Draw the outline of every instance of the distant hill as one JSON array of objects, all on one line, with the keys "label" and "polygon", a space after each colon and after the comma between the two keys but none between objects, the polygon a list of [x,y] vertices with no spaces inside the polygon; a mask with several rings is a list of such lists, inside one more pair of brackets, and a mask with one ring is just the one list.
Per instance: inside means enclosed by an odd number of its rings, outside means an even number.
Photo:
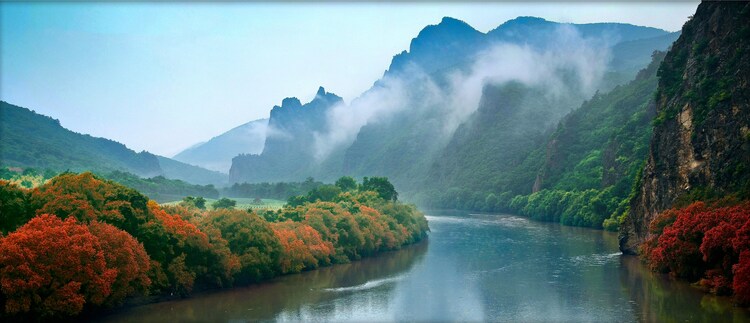
[{"label": "distant hill", "polygon": [[28,109],[0,101],[0,165],[6,166],[42,169],[47,169],[58,172],[69,170],[75,172],[91,171],[104,174],[114,171],[125,171],[146,178],[161,176],[173,179],[178,179],[195,184],[206,184],[225,185],[226,175],[158,156],[145,151],[138,153],[115,141],[74,132],[61,126],[59,120],[39,114]]},{"label": "distant hill", "polygon": [[99,138],[73,132],[61,126],[59,121],[50,117],[42,115],[27,109],[0,100],[0,162],[8,166],[31,167],[41,169],[51,169],[59,171],[71,170],[77,172],[86,171],[107,172],[115,170],[122,170],[144,177],[151,177],[163,174],[156,156],[145,151],[138,153],[115,141],[103,138]]},{"label": "distant hill", "polygon": [[161,168],[163,172],[163,176],[169,179],[178,179],[192,184],[207,185],[212,184],[219,187],[228,185],[228,174],[210,170],[178,161],[162,156],[157,156]]},{"label": "distant hill", "polygon": [[197,144],[175,155],[173,159],[186,163],[225,173],[229,172],[232,158],[241,154],[260,154],[263,150],[265,142],[268,119],[260,119],[245,123],[211,139],[206,142]]}]

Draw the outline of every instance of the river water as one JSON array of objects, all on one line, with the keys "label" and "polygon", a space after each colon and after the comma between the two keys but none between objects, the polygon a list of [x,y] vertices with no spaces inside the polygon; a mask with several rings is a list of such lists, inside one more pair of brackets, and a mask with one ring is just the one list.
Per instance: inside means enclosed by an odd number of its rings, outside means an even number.
[{"label": "river water", "polygon": [[431,212],[428,217],[431,233],[428,241],[393,252],[351,263],[283,277],[258,285],[196,295],[187,299],[152,304],[120,310],[99,319],[111,322],[167,322],[320,321],[597,321],[713,321],[750,321],[748,310],[735,308],[727,298],[703,294],[685,283],[672,281],[666,277],[648,272],[636,257],[623,256],[618,252],[616,233],[535,222],[512,215],[474,215],[457,212]]}]

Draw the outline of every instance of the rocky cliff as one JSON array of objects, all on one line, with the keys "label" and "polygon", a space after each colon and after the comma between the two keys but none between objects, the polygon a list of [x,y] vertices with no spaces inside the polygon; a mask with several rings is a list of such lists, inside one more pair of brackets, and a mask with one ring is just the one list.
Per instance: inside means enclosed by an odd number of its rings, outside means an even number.
[{"label": "rocky cliff", "polygon": [[280,106],[273,107],[270,114],[264,148],[261,154],[241,154],[233,158],[229,174],[229,183],[248,182],[281,181],[301,181],[315,173],[313,169],[315,134],[327,131],[329,125],[326,118],[326,113],[333,107],[344,102],[342,98],[320,87],[312,101],[303,105],[298,98],[285,98]]},{"label": "rocky cliff", "polygon": [[746,199],[750,190],[750,34],[750,2],[702,2],[693,18],[684,25],[681,35],[665,58],[658,72],[659,82],[656,98],[657,111],[648,159],[630,202],[630,211],[620,229],[620,248],[624,253],[633,254],[648,235],[648,225],[657,213],[687,202],[733,195]]}]

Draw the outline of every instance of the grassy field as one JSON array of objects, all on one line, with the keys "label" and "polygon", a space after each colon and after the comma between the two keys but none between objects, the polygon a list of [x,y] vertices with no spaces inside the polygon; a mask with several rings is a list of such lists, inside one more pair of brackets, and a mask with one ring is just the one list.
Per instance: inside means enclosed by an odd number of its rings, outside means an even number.
[{"label": "grassy field", "polygon": [[[257,204],[253,203],[254,199],[252,198],[228,198],[237,202],[235,209],[245,210],[250,209],[256,210],[265,209],[269,209],[274,210],[282,208],[286,201],[270,199],[262,199],[262,204]],[[208,209],[212,209],[211,204],[218,200],[214,199],[206,198],[206,205]],[[177,200],[161,204],[168,205],[174,205],[178,204],[182,200]]]}]

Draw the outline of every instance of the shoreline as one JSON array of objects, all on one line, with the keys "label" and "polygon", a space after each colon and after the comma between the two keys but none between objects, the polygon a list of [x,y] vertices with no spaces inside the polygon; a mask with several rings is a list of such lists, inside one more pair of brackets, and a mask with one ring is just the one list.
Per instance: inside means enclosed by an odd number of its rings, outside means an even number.
[{"label": "shoreline", "polygon": [[122,305],[111,308],[106,308],[94,309],[76,316],[60,320],[64,322],[100,321],[104,318],[128,311],[134,308],[153,304],[192,299],[218,293],[241,289],[254,289],[259,288],[265,285],[276,283],[280,280],[290,276],[301,275],[321,270],[333,268],[339,266],[362,262],[386,256],[390,254],[412,248],[417,248],[424,245],[425,248],[429,241],[429,233],[425,238],[414,243],[404,245],[397,249],[378,252],[347,263],[338,263],[296,273],[282,274],[254,283],[243,285],[235,285],[230,287],[220,288],[209,288],[195,289],[189,296],[169,295],[137,296],[126,299]]}]

